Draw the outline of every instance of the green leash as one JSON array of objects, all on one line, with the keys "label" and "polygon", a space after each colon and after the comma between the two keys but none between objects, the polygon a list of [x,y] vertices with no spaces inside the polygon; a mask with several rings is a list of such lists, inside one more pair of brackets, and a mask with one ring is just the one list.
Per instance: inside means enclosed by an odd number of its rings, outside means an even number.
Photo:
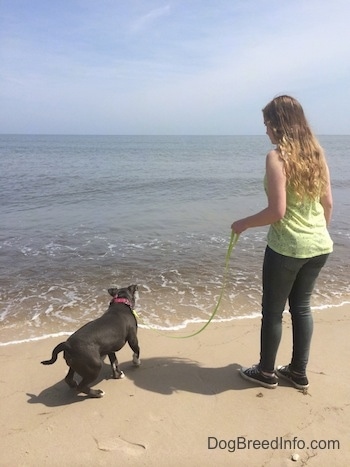
[{"label": "green leash", "polygon": [[[215,316],[218,310],[223,296],[226,288],[227,273],[229,267],[229,263],[232,251],[238,241],[239,235],[232,231],[230,241],[226,255],[225,262],[225,267],[223,284],[218,301],[208,321],[197,331],[193,333],[188,335],[180,336],[167,335],[156,330],[148,327],[150,329],[164,336],[171,338],[181,339],[188,338],[198,335],[200,333],[208,326]],[[135,317],[139,319],[139,317],[134,310],[133,312]]]}]

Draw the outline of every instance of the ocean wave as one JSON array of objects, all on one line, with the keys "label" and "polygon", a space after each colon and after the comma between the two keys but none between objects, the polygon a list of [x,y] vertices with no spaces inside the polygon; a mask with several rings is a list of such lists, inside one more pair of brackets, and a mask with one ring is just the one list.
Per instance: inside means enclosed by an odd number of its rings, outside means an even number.
[{"label": "ocean wave", "polygon": [[[186,330],[186,329],[195,325],[199,325],[198,329],[192,329],[188,337],[192,337],[193,335],[204,331],[206,327],[200,325],[205,325],[208,323],[208,319],[194,318],[185,320],[181,323],[176,325],[167,326],[151,323],[144,323],[140,318],[138,313],[139,324],[139,328],[147,330],[153,331],[165,337],[174,338],[178,337],[183,339],[187,335],[179,334],[178,336],[170,335],[170,333]],[[11,345],[16,345],[40,341],[53,338],[70,336],[74,331],[65,331],[63,332],[51,333],[33,337],[5,342],[0,342],[0,347],[3,347]],[[215,318],[211,320],[210,324],[222,324],[236,321],[257,319],[261,317],[261,312],[252,312],[248,314],[219,319]],[[350,301],[346,300],[336,304],[326,304],[312,307],[312,312],[328,310],[334,308],[339,308],[350,305]],[[283,312],[288,315],[288,309]]]},{"label": "ocean wave", "polygon": [[5,347],[5,346],[22,344],[27,343],[35,342],[48,339],[50,338],[54,338],[63,336],[67,336],[71,335],[74,331],[70,332],[62,332],[49,334],[40,336],[32,337],[20,340],[15,340],[7,342],[0,342],[0,347]]}]

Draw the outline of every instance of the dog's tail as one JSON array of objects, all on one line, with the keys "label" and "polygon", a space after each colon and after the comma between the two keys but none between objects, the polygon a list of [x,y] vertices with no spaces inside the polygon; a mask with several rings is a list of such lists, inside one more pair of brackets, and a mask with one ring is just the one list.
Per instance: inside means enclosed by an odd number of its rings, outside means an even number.
[{"label": "dog's tail", "polygon": [[47,360],[40,362],[44,365],[50,365],[56,362],[58,353],[63,352],[61,351],[66,351],[70,349],[69,344],[66,343],[68,342],[62,342],[55,347],[52,352],[52,358],[49,360]]}]

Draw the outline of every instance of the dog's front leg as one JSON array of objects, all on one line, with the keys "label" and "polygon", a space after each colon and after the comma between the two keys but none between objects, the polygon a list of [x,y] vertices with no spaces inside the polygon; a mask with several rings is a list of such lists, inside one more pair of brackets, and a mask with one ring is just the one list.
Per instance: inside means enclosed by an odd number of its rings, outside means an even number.
[{"label": "dog's front leg", "polygon": [[108,355],[110,362],[112,370],[112,374],[114,379],[119,379],[124,378],[125,375],[123,371],[119,369],[118,365],[118,361],[115,353],[109,353]]}]

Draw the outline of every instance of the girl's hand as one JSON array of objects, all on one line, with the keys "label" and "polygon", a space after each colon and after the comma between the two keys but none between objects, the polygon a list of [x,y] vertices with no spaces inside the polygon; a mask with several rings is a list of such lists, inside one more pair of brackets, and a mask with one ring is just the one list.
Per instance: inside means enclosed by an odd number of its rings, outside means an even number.
[{"label": "girl's hand", "polygon": [[246,224],[245,219],[241,219],[232,223],[231,228],[233,232],[239,235],[240,234],[248,228]]}]

